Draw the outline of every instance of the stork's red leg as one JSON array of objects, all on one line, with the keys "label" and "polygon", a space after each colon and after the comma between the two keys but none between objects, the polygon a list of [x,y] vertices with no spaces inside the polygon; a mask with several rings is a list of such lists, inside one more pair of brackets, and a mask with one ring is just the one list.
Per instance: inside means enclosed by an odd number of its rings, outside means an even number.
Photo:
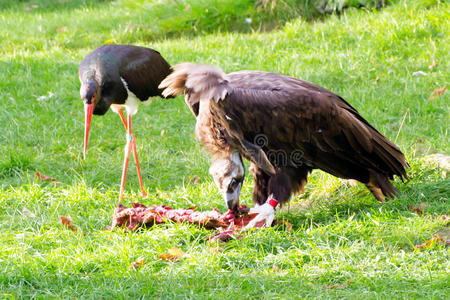
[{"label": "stork's red leg", "polygon": [[136,165],[139,181],[141,192],[143,197],[147,197],[147,194],[144,189],[143,184],[137,153],[135,138],[134,134],[131,130],[131,115],[128,115],[128,123],[125,118],[121,109],[118,109],[118,112],[124,126],[127,131],[127,144],[125,150],[125,155],[123,169],[121,184],[120,195],[119,201],[123,201],[123,195],[126,178],[127,169],[129,158],[130,150],[133,149],[133,154]]},{"label": "stork's red leg", "polygon": [[147,197],[147,193],[145,191],[143,186],[143,182],[141,174],[140,167],[138,159],[136,144],[135,136],[134,135],[131,131],[131,115],[128,115],[128,134],[132,136],[132,141],[131,139],[133,150],[133,154],[135,162],[138,175],[139,182],[142,196],[145,197]]},{"label": "stork's red leg", "polygon": [[126,178],[128,164],[129,160],[129,156],[132,145],[131,141],[129,140],[133,137],[128,134],[127,135],[127,143],[125,149],[124,159],[123,170],[122,174],[120,191],[119,202],[122,202],[123,200],[123,196]]},{"label": "stork's red leg", "polygon": [[127,125],[127,122],[121,108],[118,108],[117,111],[120,117],[125,128],[126,131],[128,127]]}]

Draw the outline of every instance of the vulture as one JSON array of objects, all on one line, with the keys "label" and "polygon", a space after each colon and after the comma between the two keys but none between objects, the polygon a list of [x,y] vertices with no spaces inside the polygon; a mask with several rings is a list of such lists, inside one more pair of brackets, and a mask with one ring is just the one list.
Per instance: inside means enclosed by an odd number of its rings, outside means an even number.
[{"label": "vulture", "polygon": [[239,195],[245,175],[242,157],[251,162],[250,170],[254,179],[253,201],[255,205],[252,211],[259,214],[249,226],[265,219],[267,226],[272,222],[277,204],[286,203],[293,194],[303,192],[309,173],[314,169],[320,169],[339,178],[353,179],[365,184],[377,200],[382,201],[398,193],[390,181],[396,175],[403,180],[407,178],[406,169],[408,165],[401,150],[370,124],[343,98],[315,84],[292,77],[263,71],[240,71],[226,74],[220,69],[213,66],[182,63],[173,67],[173,71],[160,85],[164,96],[173,96],[184,93],[186,103],[196,117],[196,135],[212,157],[210,171],[229,209],[234,210],[239,206]]},{"label": "vulture", "polygon": [[[129,45],[104,45],[89,53],[80,63],[78,75],[81,83],[80,94],[84,103],[85,115],[84,158],[86,158],[87,147],[92,114],[99,115],[104,115],[110,107],[115,112],[119,114],[127,133],[127,142],[123,167],[119,201],[122,201],[130,152],[132,149],[137,170],[141,192],[145,198],[146,194],[144,189],[137,154],[135,137],[131,128],[131,118],[137,111],[140,102],[150,103],[151,97],[161,96],[162,90],[157,87],[165,77],[171,72],[171,68],[167,61],[157,51],[147,48]],[[127,111],[127,118],[123,115],[122,108]]]}]

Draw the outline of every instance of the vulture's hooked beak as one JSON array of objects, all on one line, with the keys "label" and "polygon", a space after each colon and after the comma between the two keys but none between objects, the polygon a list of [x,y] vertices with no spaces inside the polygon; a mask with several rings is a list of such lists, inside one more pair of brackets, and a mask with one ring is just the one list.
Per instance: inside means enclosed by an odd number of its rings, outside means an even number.
[{"label": "vulture's hooked beak", "polygon": [[84,159],[86,159],[87,148],[89,135],[91,120],[94,108],[94,101],[95,95],[94,95],[91,100],[90,103],[86,103],[84,104],[85,118],[85,123],[84,142]]},{"label": "vulture's hooked beak", "polygon": [[235,211],[238,209],[239,205],[240,192],[242,187],[242,183],[238,183],[240,184],[232,191],[228,191],[227,193],[224,193],[224,196],[228,209]]}]

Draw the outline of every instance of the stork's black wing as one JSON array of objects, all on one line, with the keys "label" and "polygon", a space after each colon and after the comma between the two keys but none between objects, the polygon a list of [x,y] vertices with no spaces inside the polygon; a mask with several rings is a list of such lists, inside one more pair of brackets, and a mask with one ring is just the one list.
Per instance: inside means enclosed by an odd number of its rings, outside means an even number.
[{"label": "stork's black wing", "polygon": [[129,90],[133,92],[140,100],[147,100],[149,97],[161,95],[161,90],[157,88],[160,83],[170,72],[170,66],[164,58],[156,51],[148,48],[138,47],[129,47],[123,50],[126,57],[123,59],[119,69],[120,76],[126,81]]}]

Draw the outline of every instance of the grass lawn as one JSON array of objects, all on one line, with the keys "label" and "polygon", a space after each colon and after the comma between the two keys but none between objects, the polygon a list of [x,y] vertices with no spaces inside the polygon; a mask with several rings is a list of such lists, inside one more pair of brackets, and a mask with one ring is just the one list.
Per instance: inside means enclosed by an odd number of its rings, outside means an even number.
[{"label": "grass lawn", "polygon": [[[0,2],[0,96],[1,100],[0,171],[0,298],[109,298],[280,299],[303,298],[361,298],[448,299],[450,295],[450,251],[441,242],[415,251],[412,247],[429,240],[436,232],[449,231],[449,221],[441,217],[450,214],[450,181],[447,173],[426,163],[423,156],[436,152],[450,154],[450,92],[430,100],[432,91],[450,84],[450,9],[447,1],[430,0],[398,1],[379,11],[348,9],[343,14],[311,19],[295,1],[279,1],[274,11],[253,8],[254,1],[211,0],[177,1],[4,1]],[[313,171],[304,195],[294,198],[276,217],[291,222],[294,229],[272,228],[244,233],[241,239],[224,244],[209,244],[206,240],[211,231],[189,225],[169,224],[131,233],[120,230],[106,231],[117,203],[125,139],[125,134],[118,116],[112,113],[93,118],[87,160],[82,159],[84,117],[77,73],[78,65],[85,55],[102,44],[111,42],[135,44],[156,49],[172,64],[186,61],[219,65],[227,72],[246,69],[271,71],[295,76],[319,84],[340,95],[349,102],[370,122],[403,149],[411,166],[408,183],[394,182],[401,195],[385,203],[378,203],[362,185],[351,187],[341,180],[319,171]],[[149,194],[147,199],[140,198],[136,172],[131,164],[126,189],[125,201],[185,208],[196,205],[200,211],[215,208],[225,212],[225,205],[208,173],[209,159],[193,136],[195,120],[180,96],[170,100],[157,99],[149,106],[142,106],[133,121],[145,186]],[[166,262],[157,257],[171,248],[180,248],[187,254],[177,262]],[[251,205],[252,179],[247,177],[240,202]],[[61,226],[60,216],[68,216],[79,230],[73,232]],[[61,185],[36,180],[36,171],[58,179]],[[142,258],[145,264],[135,271],[130,264]],[[422,203],[423,215],[410,210]],[[419,70],[427,75],[414,75]]]}]

